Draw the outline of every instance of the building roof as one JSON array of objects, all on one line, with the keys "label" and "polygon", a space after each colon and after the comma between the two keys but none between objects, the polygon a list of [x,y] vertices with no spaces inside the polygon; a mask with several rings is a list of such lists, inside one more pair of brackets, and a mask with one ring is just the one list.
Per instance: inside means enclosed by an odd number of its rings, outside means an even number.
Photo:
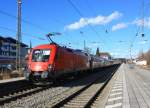
[{"label": "building roof", "polygon": [[106,56],[110,57],[110,54],[106,52],[100,52],[100,56]]},{"label": "building roof", "polygon": [[[15,44],[17,42],[16,39],[15,39],[11,37],[4,37],[0,36],[0,41],[9,42],[10,43],[14,43]],[[23,43],[21,43],[21,46],[23,47],[27,47],[29,46]]]},{"label": "building roof", "polygon": [[6,42],[7,41],[4,37],[0,36],[0,41],[5,41]]}]

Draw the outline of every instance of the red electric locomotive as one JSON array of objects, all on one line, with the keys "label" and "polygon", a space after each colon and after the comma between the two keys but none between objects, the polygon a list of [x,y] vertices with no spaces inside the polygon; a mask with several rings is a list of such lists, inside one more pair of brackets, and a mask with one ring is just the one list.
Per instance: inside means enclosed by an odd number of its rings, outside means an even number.
[{"label": "red electric locomotive", "polygon": [[31,53],[29,54],[28,63],[25,73],[26,78],[33,82],[46,81],[52,81],[59,77],[66,75],[73,74],[77,74],[77,72],[87,70],[91,68],[90,56],[88,54],[78,50],[74,50],[69,48],[63,47],[60,46],[54,43],[49,44],[41,45],[40,45],[32,49]]},{"label": "red electric locomotive", "polygon": [[106,60],[96,56],[92,55],[86,53],[81,50],[75,50],[68,48],[60,46],[52,41],[52,40],[50,36],[56,35],[60,35],[60,33],[50,33],[47,35],[48,39],[53,43],[42,45],[40,45],[32,49],[31,53],[28,55],[27,66],[25,70],[25,77],[30,81],[37,83],[45,81],[48,82],[52,81],[56,81],[57,78],[61,78],[65,76],[71,75],[75,75],[79,72],[85,72],[88,70],[92,70],[98,68],[111,66],[117,64],[119,64],[119,62],[110,60]]}]

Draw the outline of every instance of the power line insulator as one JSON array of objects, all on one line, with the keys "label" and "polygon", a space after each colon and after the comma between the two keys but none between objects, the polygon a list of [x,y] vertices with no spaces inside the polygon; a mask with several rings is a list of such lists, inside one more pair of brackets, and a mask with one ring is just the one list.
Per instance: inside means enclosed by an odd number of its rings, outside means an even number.
[{"label": "power line insulator", "polygon": [[141,36],[144,37],[145,35],[146,34],[142,33]]},{"label": "power line insulator", "polygon": [[105,33],[108,33],[108,30],[106,28]]}]

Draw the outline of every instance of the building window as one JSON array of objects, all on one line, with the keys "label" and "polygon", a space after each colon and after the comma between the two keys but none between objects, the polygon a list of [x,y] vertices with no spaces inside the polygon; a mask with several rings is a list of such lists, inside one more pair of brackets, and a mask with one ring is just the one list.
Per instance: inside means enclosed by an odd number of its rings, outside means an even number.
[{"label": "building window", "polygon": [[12,50],[16,50],[16,46],[12,46],[12,48],[11,46]]}]

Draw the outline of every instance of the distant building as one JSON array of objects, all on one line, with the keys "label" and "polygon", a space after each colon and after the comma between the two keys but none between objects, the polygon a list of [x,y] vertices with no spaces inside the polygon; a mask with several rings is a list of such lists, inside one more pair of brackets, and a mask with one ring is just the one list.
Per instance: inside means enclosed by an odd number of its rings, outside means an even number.
[{"label": "distant building", "polygon": [[[0,36],[0,64],[2,61],[9,60],[15,60],[16,58],[16,40],[10,37],[4,37]],[[27,44],[21,43],[21,58],[24,58],[27,53],[27,47],[29,46],[25,45]]]},{"label": "distant building", "polygon": [[107,52],[100,52],[99,55],[100,57],[108,60],[109,59],[111,59],[111,55]]},{"label": "distant building", "polygon": [[137,59],[133,61],[136,65],[147,65],[147,61],[143,59]]},{"label": "distant building", "polygon": [[126,58],[118,58],[116,59],[123,63],[126,63],[127,61],[131,61],[126,59]]}]

